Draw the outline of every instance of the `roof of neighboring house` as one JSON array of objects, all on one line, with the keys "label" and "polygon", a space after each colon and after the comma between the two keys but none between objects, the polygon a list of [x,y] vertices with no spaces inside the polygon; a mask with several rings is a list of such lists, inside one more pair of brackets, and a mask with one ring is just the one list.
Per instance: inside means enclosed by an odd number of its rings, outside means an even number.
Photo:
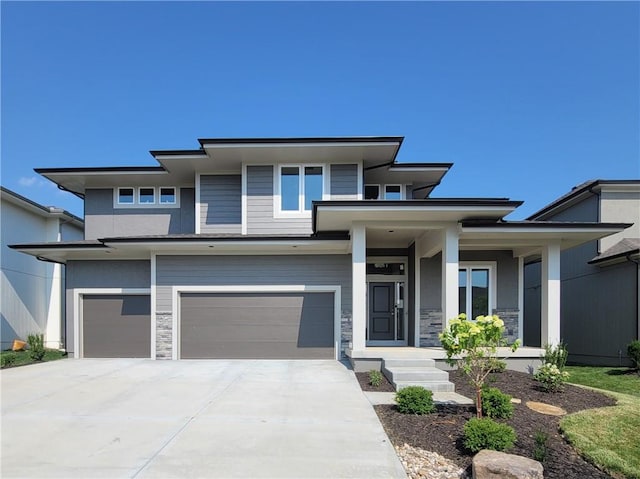
[{"label": "roof of neighboring house", "polygon": [[51,217],[56,216],[61,217],[67,221],[73,223],[78,227],[82,227],[84,223],[83,219],[61,208],[50,206],[44,206],[17,193],[5,187],[0,186],[0,190],[3,201],[7,201],[40,215],[40,216]]},{"label": "roof of neighboring house", "polygon": [[631,256],[640,254],[640,238],[625,238],[617,243],[589,261],[589,264],[598,264],[600,263],[614,261],[618,259],[624,259]]},{"label": "roof of neighboring house", "polygon": [[574,187],[568,192],[526,218],[528,220],[544,219],[551,212],[571,203],[576,200],[584,194],[590,193],[597,187],[608,185],[640,185],[640,180],[614,180],[592,179],[593,180],[588,180]]}]

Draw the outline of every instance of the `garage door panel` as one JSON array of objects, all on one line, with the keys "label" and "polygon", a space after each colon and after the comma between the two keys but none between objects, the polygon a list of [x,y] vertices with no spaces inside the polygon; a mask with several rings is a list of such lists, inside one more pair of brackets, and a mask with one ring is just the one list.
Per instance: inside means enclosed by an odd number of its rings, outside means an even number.
[{"label": "garage door panel", "polygon": [[281,293],[275,294],[257,293],[237,294],[190,293],[181,295],[181,358],[271,359],[334,358],[333,324],[334,320],[333,293]]},{"label": "garage door panel", "polygon": [[149,358],[151,354],[150,326],[150,295],[83,295],[83,335],[83,356],[89,358],[116,358],[120,357],[143,358]]}]

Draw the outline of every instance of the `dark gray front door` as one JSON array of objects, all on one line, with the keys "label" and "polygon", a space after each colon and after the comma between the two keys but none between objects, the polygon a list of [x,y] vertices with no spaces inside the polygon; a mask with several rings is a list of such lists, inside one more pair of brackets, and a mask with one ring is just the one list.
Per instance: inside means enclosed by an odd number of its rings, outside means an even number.
[{"label": "dark gray front door", "polygon": [[394,340],[395,310],[395,282],[371,282],[369,285],[369,317],[368,321],[369,337],[368,339],[372,341],[381,340]]}]

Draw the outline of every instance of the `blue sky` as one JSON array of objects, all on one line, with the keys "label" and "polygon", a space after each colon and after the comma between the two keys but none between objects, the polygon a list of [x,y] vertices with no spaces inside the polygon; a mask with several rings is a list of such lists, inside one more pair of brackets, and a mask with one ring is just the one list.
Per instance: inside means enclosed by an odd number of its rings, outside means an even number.
[{"label": "blue sky", "polygon": [[405,135],[398,161],[453,162],[454,166],[432,197],[506,197],[526,201],[509,219],[522,219],[585,180],[595,178],[618,179],[640,178],[640,2],[449,2],[374,3],[68,2],[1,2],[2,185],[46,205],[58,205],[82,216],[82,201],[58,190],[33,172],[36,167],[155,165],[149,149],[197,149],[199,137]]}]

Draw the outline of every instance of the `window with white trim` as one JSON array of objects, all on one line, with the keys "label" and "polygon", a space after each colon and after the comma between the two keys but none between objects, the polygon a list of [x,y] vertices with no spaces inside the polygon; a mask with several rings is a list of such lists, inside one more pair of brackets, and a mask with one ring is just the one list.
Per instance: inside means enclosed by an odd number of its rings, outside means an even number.
[{"label": "window with white trim", "polygon": [[176,187],[160,187],[159,190],[160,190],[159,195],[159,200],[160,204],[172,204],[170,205],[176,204]]},{"label": "window with white trim", "polygon": [[319,165],[281,165],[278,171],[279,176],[278,179],[279,191],[276,193],[279,198],[278,211],[284,214],[306,214],[311,211],[312,201],[323,200],[324,184],[324,167]]},{"label": "window with white trim", "polygon": [[468,319],[474,319],[478,316],[492,314],[493,309],[495,309],[496,288],[495,283],[495,266],[492,264],[481,264],[465,265],[461,264],[459,268],[459,312],[466,314]]},{"label": "window with white trim", "polygon": [[399,200],[403,199],[402,196],[402,186],[400,185],[385,185],[385,194],[384,199],[387,200]]},{"label": "window with white trim", "polygon": [[119,187],[117,194],[117,200],[118,204],[125,205],[130,205],[135,203],[135,189],[128,187]]},{"label": "window with white trim", "polygon": [[149,204],[155,204],[155,188],[151,187],[140,187],[138,191],[138,201],[140,205]]},{"label": "window with white trim", "polygon": [[164,208],[176,208],[180,207],[178,194],[179,188],[175,187],[165,187],[145,186],[143,187],[120,187],[114,188],[114,208],[151,208],[160,206]]},{"label": "window with white trim", "polygon": [[364,198],[367,200],[378,200],[380,197],[380,185],[365,185],[365,194]]},{"label": "window with white trim", "polygon": [[383,185],[371,184],[366,184],[364,192],[364,200],[400,200],[404,199],[404,185],[396,184],[387,184]]}]

